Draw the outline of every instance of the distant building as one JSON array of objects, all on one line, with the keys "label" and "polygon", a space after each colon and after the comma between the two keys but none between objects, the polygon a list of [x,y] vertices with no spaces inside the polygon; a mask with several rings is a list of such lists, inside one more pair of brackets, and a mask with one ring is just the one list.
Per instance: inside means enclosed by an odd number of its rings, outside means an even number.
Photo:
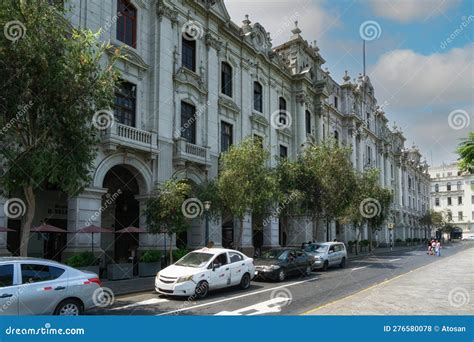
[{"label": "distant building", "polygon": [[442,212],[452,225],[456,227],[458,231],[462,230],[463,237],[470,236],[474,236],[474,174],[460,171],[457,163],[428,168],[431,178],[431,208],[438,212]]}]

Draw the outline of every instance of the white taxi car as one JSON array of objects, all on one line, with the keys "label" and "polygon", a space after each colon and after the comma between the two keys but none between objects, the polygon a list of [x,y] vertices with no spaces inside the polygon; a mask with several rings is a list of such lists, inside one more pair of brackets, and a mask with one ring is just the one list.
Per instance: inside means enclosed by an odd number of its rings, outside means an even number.
[{"label": "white taxi car", "polygon": [[253,263],[253,259],[246,256],[238,251],[220,248],[203,248],[189,253],[175,263],[160,271],[157,275],[155,281],[155,288],[158,293],[173,296],[194,296],[198,298],[204,298],[210,290],[239,285],[243,289],[249,288],[251,279],[255,276],[255,268]]}]

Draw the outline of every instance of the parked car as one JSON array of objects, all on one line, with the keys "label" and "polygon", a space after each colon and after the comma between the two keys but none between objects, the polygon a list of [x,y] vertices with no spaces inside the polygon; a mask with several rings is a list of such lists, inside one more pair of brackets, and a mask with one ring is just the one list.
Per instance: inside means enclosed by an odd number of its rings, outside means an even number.
[{"label": "parked car", "polygon": [[203,248],[189,253],[180,259],[175,263],[158,272],[155,279],[155,289],[159,294],[174,296],[194,296],[198,298],[204,298],[210,290],[239,285],[242,289],[250,288],[250,282],[254,277],[255,270],[252,259],[237,251],[229,249],[217,248]]},{"label": "parked car", "polygon": [[281,281],[285,280],[288,275],[305,275],[307,276],[311,274],[312,257],[310,256],[301,249],[297,248],[280,248],[266,251],[261,256],[261,257],[255,260],[256,276],[260,278]]},{"label": "parked car", "polygon": [[325,271],[332,266],[338,266],[344,268],[346,263],[347,257],[347,252],[344,244],[340,242],[324,242],[322,243],[315,243],[309,244],[304,247],[305,252],[314,257],[312,269],[321,269]]},{"label": "parked car", "polygon": [[34,258],[12,257],[0,257],[0,315],[79,315],[94,306],[94,293],[101,285],[99,278],[96,274],[78,270],[54,261]]}]

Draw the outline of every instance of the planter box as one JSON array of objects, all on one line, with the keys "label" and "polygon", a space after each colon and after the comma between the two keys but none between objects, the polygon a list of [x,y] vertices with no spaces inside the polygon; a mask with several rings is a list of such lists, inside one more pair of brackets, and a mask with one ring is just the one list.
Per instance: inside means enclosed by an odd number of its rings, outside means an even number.
[{"label": "planter box", "polygon": [[83,271],[90,272],[94,273],[99,276],[100,270],[99,266],[97,265],[93,265],[95,266],[91,266],[77,267],[77,269]]},{"label": "planter box", "polygon": [[146,263],[140,262],[138,266],[139,274],[140,277],[147,277],[156,276],[157,272],[161,269],[161,263],[159,260],[158,262]]},{"label": "planter box", "polygon": [[107,278],[110,280],[114,280],[129,279],[133,277],[133,264],[131,263],[123,263],[119,264],[109,264],[107,267]]}]

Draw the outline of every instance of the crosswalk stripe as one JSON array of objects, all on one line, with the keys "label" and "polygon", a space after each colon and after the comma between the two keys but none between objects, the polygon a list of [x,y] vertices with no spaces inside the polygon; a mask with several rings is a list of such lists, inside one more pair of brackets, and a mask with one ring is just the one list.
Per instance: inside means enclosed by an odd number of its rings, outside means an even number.
[{"label": "crosswalk stripe", "polygon": [[250,316],[266,314],[271,313],[277,313],[281,312],[281,308],[289,304],[290,298],[282,297],[277,297],[269,300],[246,307],[237,310],[231,311],[222,311],[214,315],[224,316],[222,315],[246,315]]},{"label": "crosswalk stripe", "polygon": [[169,302],[169,300],[168,299],[160,298],[150,298],[152,299],[145,300],[138,302],[134,303],[119,307],[112,308],[112,310],[116,310],[132,308],[134,307],[151,305],[160,303]]}]

